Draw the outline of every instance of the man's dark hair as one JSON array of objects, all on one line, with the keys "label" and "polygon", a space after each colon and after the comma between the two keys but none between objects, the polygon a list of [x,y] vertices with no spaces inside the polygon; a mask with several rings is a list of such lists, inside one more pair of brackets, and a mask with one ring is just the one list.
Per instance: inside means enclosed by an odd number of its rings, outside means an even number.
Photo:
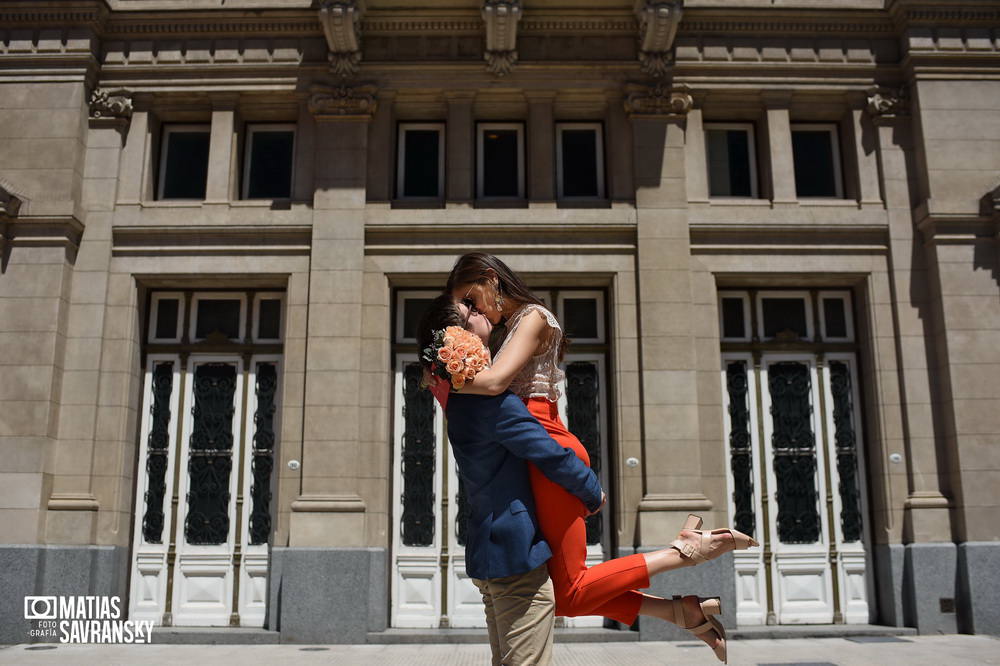
[{"label": "man's dark hair", "polygon": [[422,358],[422,353],[425,348],[431,345],[433,341],[434,331],[443,329],[449,326],[463,326],[463,317],[452,297],[448,292],[435,298],[421,317],[418,323],[415,336],[418,348],[418,354],[423,365],[429,365],[426,360]]}]

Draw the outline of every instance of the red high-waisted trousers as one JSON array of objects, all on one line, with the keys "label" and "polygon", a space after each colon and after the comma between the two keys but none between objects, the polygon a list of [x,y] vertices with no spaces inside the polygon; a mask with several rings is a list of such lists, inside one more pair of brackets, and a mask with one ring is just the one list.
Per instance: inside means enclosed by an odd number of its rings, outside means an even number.
[{"label": "red high-waisted trousers", "polygon": [[[543,475],[534,464],[528,462],[529,476],[535,500],[537,517],[543,535],[549,544],[553,554],[547,564],[555,595],[555,614],[562,616],[594,615],[608,617],[630,626],[636,621],[643,596],[637,589],[650,586],[647,566],[643,555],[636,554],[606,561],[590,568],[586,567],[586,509],[579,499]],[[541,397],[534,397],[525,401],[528,409],[561,446],[572,449],[584,463],[590,466],[589,456],[579,439],[566,429],[559,416],[557,404]]]}]

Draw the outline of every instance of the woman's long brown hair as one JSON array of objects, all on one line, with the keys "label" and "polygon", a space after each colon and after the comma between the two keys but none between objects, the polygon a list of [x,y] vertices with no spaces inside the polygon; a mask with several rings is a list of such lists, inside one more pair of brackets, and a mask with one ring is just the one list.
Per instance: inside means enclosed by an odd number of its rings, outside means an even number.
[{"label": "woman's long brown hair", "polygon": [[[480,252],[470,252],[458,258],[449,276],[446,287],[446,293],[452,293],[456,287],[472,283],[485,284],[488,280],[488,271],[492,270],[496,275],[498,280],[497,289],[501,297],[521,303],[533,303],[547,308],[518,275],[496,256]],[[495,354],[507,334],[506,321],[494,327],[490,339],[490,352]],[[561,362],[569,342],[568,338],[564,333],[561,338],[558,357]]]}]

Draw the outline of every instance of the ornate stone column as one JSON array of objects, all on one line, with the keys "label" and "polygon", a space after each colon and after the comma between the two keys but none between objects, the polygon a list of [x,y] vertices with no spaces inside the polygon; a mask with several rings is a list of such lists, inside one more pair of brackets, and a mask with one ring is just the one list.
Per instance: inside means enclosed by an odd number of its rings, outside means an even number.
[{"label": "ornate stone column", "polygon": [[[121,441],[99,448],[97,441],[99,419],[114,409],[122,422],[128,403],[127,367],[122,373],[110,374],[103,368],[111,237],[111,222],[116,198],[117,178],[124,137],[132,115],[132,95],[126,90],[94,90],[88,99],[89,119],[85,142],[86,155],[80,203],[85,227],[73,267],[65,335],[67,342],[62,371],[57,440],[53,450],[52,485],[47,504],[44,539],[49,543],[74,544],[109,544],[127,547],[127,524],[123,530],[113,528],[117,516],[128,518],[130,506],[115,506],[115,500],[122,495],[124,479],[111,473],[120,467],[106,463],[124,453]],[[98,510],[104,511],[110,528],[103,534],[98,533]],[[111,336],[115,345],[119,345],[122,332],[118,331]],[[129,363],[132,358],[118,358],[120,362]]]},{"label": "ornate stone column", "polygon": [[[675,538],[689,511],[704,514],[713,509],[713,503],[703,492],[703,471],[701,466],[697,363],[693,323],[696,307],[693,302],[691,273],[695,269],[690,254],[685,152],[687,116],[694,103],[687,89],[630,86],[624,107],[632,122],[637,240],[637,286],[641,416],[643,447],[644,495],[638,507],[640,551],[662,548]],[[667,596],[676,585],[688,586],[733,600],[734,591],[730,556],[698,568],[674,572],[668,580],[653,580],[650,592]],[[641,640],[680,638],[682,634],[665,623],[642,625]]]},{"label": "ornate stone column", "polygon": [[362,315],[361,298],[364,251],[364,215],[368,125],[377,107],[374,86],[337,86],[315,85],[310,89],[309,108],[316,121],[315,138],[315,194],[310,278],[301,496],[291,504],[290,546],[361,546],[366,544],[365,501],[358,495],[356,479],[365,473],[358,469],[360,356]]},{"label": "ornate stone column", "polygon": [[778,91],[764,95],[771,170],[772,194],[772,201],[775,207],[797,203],[789,111],[790,93]]},{"label": "ornate stone column", "polygon": [[658,86],[654,88],[633,87],[625,99],[625,109],[632,123],[638,246],[638,297],[642,390],[642,414],[645,448],[646,493],[640,505],[641,541],[645,547],[670,543],[688,511],[712,508],[700,489],[700,467],[697,455],[691,455],[699,446],[693,336],[691,326],[690,250],[685,179],[685,121],[693,102],[689,92]]}]

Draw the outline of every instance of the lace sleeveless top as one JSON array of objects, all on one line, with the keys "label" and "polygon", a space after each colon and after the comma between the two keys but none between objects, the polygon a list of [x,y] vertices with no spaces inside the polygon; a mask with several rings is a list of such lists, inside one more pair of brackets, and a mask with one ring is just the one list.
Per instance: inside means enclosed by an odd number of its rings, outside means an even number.
[{"label": "lace sleeveless top", "polygon": [[507,333],[496,355],[498,357],[503,351],[507,343],[512,337],[523,317],[531,311],[538,311],[546,320],[551,329],[547,341],[543,342],[542,346],[528,361],[510,383],[509,390],[522,399],[533,397],[543,397],[553,402],[557,401],[561,394],[558,385],[565,375],[558,365],[559,349],[563,334],[560,326],[554,315],[541,305],[527,303],[517,310],[507,321]]}]

